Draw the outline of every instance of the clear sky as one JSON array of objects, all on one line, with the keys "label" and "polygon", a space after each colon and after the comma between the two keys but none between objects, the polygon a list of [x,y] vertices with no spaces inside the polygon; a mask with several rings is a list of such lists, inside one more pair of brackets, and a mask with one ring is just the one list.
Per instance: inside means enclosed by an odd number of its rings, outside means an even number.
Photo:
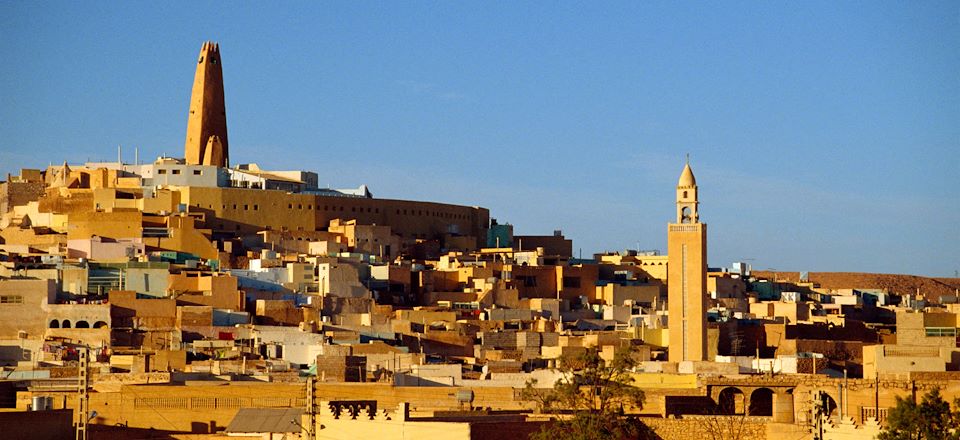
[{"label": "clear sky", "polygon": [[232,163],[257,162],[266,168],[316,170],[323,186],[348,187],[368,184],[376,196],[486,206],[499,221],[513,223],[517,234],[549,234],[561,228],[585,257],[596,251],[634,248],[666,250],[666,224],[674,219],[674,187],[688,152],[701,190],[701,217],[709,226],[709,259],[711,267],[745,259],[757,269],[882,272],[953,276],[960,263],[960,2],[584,2],[229,2],[0,2],[0,173],[17,172],[18,168],[115,158],[118,143],[130,162],[134,145],[144,160],[164,153],[181,157],[196,56],[203,40],[219,41],[223,59]]}]

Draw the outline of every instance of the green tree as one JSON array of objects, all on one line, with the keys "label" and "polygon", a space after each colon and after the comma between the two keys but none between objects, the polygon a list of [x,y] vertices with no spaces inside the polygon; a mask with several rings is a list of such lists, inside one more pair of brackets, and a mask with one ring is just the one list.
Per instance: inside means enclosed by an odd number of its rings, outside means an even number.
[{"label": "green tree", "polygon": [[[890,412],[887,419],[887,425],[878,437],[879,440],[948,440],[960,439],[960,422],[960,413],[951,412],[950,404],[942,399],[938,388],[934,388],[923,396],[921,401],[918,405],[913,399],[897,397],[897,404]],[[958,406],[958,401],[954,401],[954,405]]]},{"label": "green tree", "polygon": [[633,380],[630,373],[636,362],[629,347],[617,351],[612,361],[606,363],[595,349],[588,349],[576,355],[561,358],[558,370],[562,376],[550,390],[533,388],[534,382],[527,383],[526,393],[529,399],[536,401],[542,411],[558,415],[557,421],[546,426],[531,438],[538,440],[612,440],[653,438],[651,430],[635,417],[626,416],[625,411],[642,408],[644,397],[643,391],[631,385]]}]

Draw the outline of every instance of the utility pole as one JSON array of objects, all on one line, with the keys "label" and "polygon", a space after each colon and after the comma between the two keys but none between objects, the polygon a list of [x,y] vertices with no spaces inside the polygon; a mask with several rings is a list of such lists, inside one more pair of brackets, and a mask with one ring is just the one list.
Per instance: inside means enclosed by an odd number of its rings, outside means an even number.
[{"label": "utility pole", "polygon": [[823,424],[824,414],[826,411],[826,406],[824,400],[824,393],[821,391],[813,391],[813,440],[823,440]]},{"label": "utility pole", "polygon": [[844,410],[845,406],[844,395],[844,388],[843,383],[838,383],[838,396],[840,400],[839,405],[839,410],[840,420],[844,420]]},{"label": "utility pole", "polygon": [[82,347],[79,351],[78,386],[78,401],[76,413],[76,440],[87,440],[87,424],[89,417],[89,399],[88,390],[89,382],[88,378],[89,368],[89,351],[87,347]]},{"label": "utility pole", "polygon": [[879,378],[879,371],[877,371],[875,377],[875,416],[877,421],[880,422],[879,403],[879,389],[880,385]]},{"label": "utility pole", "polygon": [[307,381],[307,412],[309,417],[307,428],[307,440],[315,440],[316,424],[316,404],[315,400],[316,396],[315,391],[315,380],[313,377],[309,377]]},{"label": "utility pole", "polygon": [[848,375],[846,365],[846,361],[844,361],[845,366],[843,370],[843,394],[841,397],[844,403],[844,409],[843,413],[849,416],[846,406],[848,403]]}]

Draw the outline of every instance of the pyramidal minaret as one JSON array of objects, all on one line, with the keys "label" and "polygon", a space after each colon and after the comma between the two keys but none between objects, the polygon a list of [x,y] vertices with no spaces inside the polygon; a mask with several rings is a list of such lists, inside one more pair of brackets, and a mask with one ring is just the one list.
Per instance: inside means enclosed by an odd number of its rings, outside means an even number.
[{"label": "pyramidal minaret", "polygon": [[201,47],[191,95],[185,145],[185,159],[187,164],[200,165],[213,165],[226,168],[229,163],[229,156],[221,59],[218,43],[206,42]]}]

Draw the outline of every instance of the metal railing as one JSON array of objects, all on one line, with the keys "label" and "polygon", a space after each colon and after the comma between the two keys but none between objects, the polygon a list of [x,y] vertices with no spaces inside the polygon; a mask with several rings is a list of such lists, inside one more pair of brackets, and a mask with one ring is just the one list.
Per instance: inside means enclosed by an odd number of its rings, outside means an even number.
[{"label": "metal railing", "polygon": [[888,418],[889,408],[863,407],[861,407],[861,419],[865,421],[865,420],[870,419],[875,419],[881,422],[885,421]]}]

